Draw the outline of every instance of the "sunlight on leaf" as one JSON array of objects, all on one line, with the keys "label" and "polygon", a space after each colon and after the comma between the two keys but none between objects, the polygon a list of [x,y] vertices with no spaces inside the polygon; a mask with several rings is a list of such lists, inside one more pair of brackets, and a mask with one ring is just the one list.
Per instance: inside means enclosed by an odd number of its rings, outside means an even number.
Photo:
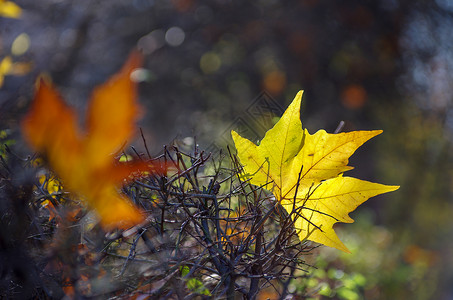
[{"label": "sunlight on leaf", "polygon": [[[47,192],[49,196],[56,200],[55,194],[61,191],[61,185],[56,178],[47,178],[45,174],[40,176],[39,177],[39,182],[41,185],[43,190]],[[41,204],[43,208],[47,209],[49,213],[49,221],[53,220],[58,215],[55,207],[52,202],[53,201],[48,200],[44,200]]]},{"label": "sunlight on leaf", "polygon": [[349,223],[354,222],[348,215],[365,201],[371,197],[398,189],[398,186],[388,186],[369,182],[349,177],[343,177],[343,172],[353,169],[348,164],[348,159],[364,142],[383,132],[379,130],[371,131],[356,131],[347,133],[329,134],[322,129],[312,135],[303,129],[300,119],[301,91],[297,95],[276,125],[268,131],[258,146],[233,131],[232,136],[238,152],[238,156],[244,168],[244,178],[249,179],[251,183],[265,188],[273,192],[277,200],[285,209],[292,218],[301,241],[306,239],[349,252],[345,245],[341,242],[333,229],[333,225],[338,222]]},{"label": "sunlight on leaf", "polygon": [[5,76],[10,74],[12,67],[13,64],[12,59],[10,56],[7,56],[1,60],[0,63],[0,87],[4,86],[3,85],[4,79]]},{"label": "sunlight on leaf", "polygon": [[25,75],[30,72],[32,68],[32,64],[28,62],[13,62],[13,60],[11,56],[5,56],[0,62],[0,87],[2,87],[4,83],[5,76],[13,75],[16,76],[21,76]]}]

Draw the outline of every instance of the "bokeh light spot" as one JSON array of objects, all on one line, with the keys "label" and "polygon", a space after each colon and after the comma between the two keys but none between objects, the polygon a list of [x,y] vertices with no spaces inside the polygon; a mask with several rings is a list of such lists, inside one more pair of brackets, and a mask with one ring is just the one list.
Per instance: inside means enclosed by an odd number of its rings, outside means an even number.
[{"label": "bokeh light spot", "polygon": [[277,95],[281,93],[286,86],[286,74],[278,70],[275,70],[265,74],[263,80],[263,88],[270,93],[274,95]]},{"label": "bokeh light spot", "polygon": [[165,35],[163,31],[158,29],[157,29],[142,37],[137,43],[137,47],[145,54],[150,54],[162,47],[165,43]]},{"label": "bokeh light spot", "polygon": [[347,86],[346,86],[343,90],[341,94],[341,101],[344,106],[350,109],[359,109],[364,106],[365,103],[367,99],[367,93],[365,89],[361,86],[356,84],[352,84]]},{"label": "bokeh light spot", "polygon": [[208,52],[204,54],[203,55],[200,60],[200,67],[202,71],[206,74],[208,74],[215,73],[220,67],[222,63],[220,56],[213,52]]},{"label": "bokeh light spot", "polygon": [[29,49],[30,45],[30,37],[25,33],[21,33],[21,34],[16,37],[16,38],[13,42],[11,47],[11,51],[13,55],[18,56],[23,55]]},{"label": "bokeh light spot", "polygon": [[130,75],[130,79],[135,82],[147,82],[151,81],[152,77],[152,75],[150,71],[146,69],[142,68],[138,68],[134,70],[133,70]]},{"label": "bokeh light spot", "polygon": [[168,29],[165,35],[165,39],[167,43],[171,46],[175,47],[181,45],[184,41],[185,37],[185,33],[184,32],[181,28],[177,27],[170,27],[172,28]]}]

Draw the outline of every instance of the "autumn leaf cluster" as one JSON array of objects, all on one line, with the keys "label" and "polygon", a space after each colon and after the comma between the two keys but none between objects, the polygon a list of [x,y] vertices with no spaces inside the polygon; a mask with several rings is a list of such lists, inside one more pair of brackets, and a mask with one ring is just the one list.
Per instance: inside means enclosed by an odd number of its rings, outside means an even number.
[{"label": "autumn leaf cluster", "polygon": [[[348,252],[333,230],[333,225],[338,222],[353,223],[348,214],[370,197],[396,190],[398,186],[387,186],[343,176],[344,172],[353,168],[348,165],[348,159],[363,143],[382,132],[378,130],[331,134],[321,130],[312,135],[302,128],[300,118],[301,92],[299,92],[278,123],[267,132],[260,144],[256,145],[232,130],[232,134],[244,171],[243,178],[255,185],[271,190],[278,203],[283,206],[291,217],[302,241],[307,239]],[[136,86],[129,78],[132,71],[139,66],[139,56],[134,53],[118,74],[94,91],[87,114],[85,131],[77,127],[77,115],[61,99],[51,85],[41,80],[31,109],[23,122],[23,133],[34,149],[44,154],[49,164],[68,188],[78,194],[97,212],[106,228],[128,228],[144,221],[144,215],[118,192],[118,187],[135,171],[147,168],[143,164],[121,165],[115,162],[114,155],[134,136],[135,122],[139,115],[139,107],[136,101]]]},{"label": "autumn leaf cluster", "polygon": [[[118,158],[137,132],[135,123],[142,114],[137,101],[137,86],[131,79],[132,72],[140,66],[141,56],[134,52],[120,71],[105,83],[95,89],[89,103],[83,128],[76,112],[65,103],[52,84],[42,79],[38,81],[36,93],[30,110],[22,121],[22,132],[29,145],[42,156],[43,160],[52,172],[45,175],[39,174],[37,193],[40,206],[48,212],[43,222],[47,225],[56,223],[58,228],[49,249],[80,257],[110,256],[126,260],[115,277],[120,278],[125,274],[129,262],[134,262],[138,255],[143,266],[134,280],[134,298],[144,294],[146,299],[171,295],[175,290],[203,295],[233,295],[235,291],[251,299],[260,293],[260,287],[272,287],[276,279],[286,291],[292,279],[305,276],[300,270],[305,265],[304,254],[313,250],[311,241],[348,252],[332,228],[336,222],[352,223],[349,213],[369,198],[399,188],[361,180],[342,175],[353,167],[348,166],[349,157],[365,142],[383,131],[378,130],[331,134],[321,130],[313,134],[302,128],[300,117],[302,92],[298,93],[281,118],[257,145],[232,131],[237,154],[229,152],[230,166],[225,169],[223,162],[212,160],[213,168],[206,167],[211,157],[196,146],[192,154],[185,154],[176,147],[166,148],[156,161],[137,153],[132,161],[125,162]],[[92,295],[74,283],[92,285],[91,281],[106,275],[103,259],[90,259],[87,267],[98,270],[98,278],[88,275],[74,276],[69,265],[52,257],[44,263],[49,273],[60,272],[66,296]],[[85,205],[97,215],[101,226],[88,225],[95,236],[98,229],[103,232],[103,251],[96,250],[89,230],[83,228],[81,242],[67,234],[80,220],[76,215],[80,210],[62,216],[61,207],[66,205],[66,198]],[[126,289],[118,289],[117,294],[127,293]],[[75,247],[80,250],[67,251]]]}]

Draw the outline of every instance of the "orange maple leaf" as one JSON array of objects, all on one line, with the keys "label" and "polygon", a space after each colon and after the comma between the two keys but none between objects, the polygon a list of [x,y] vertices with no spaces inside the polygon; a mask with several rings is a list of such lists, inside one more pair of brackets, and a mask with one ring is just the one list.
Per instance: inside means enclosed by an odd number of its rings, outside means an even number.
[{"label": "orange maple leaf", "polygon": [[22,129],[25,138],[34,149],[43,154],[49,165],[61,179],[64,186],[82,198],[92,208],[97,212],[104,228],[109,229],[118,228],[125,229],[138,224],[144,221],[144,216],[142,212],[131,204],[127,198],[119,193],[119,187],[133,172],[150,169],[144,162],[120,164],[115,160],[114,156],[133,136],[135,129],[135,122],[140,114],[140,107],[136,101],[137,89],[136,84],[130,80],[130,73],[141,65],[141,55],[133,53],[120,71],[105,83],[94,90],[87,112],[85,131],[79,129],[76,113],[69,107],[65,103],[54,88],[43,80],[40,80],[30,111],[23,120]]}]

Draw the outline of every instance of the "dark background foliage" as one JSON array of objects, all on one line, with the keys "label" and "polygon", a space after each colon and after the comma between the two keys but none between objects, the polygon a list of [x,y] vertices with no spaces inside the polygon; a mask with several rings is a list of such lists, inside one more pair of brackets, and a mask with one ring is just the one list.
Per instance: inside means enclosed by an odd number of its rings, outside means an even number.
[{"label": "dark background foliage", "polygon": [[25,11],[20,19],[0,19],[0,58],[12,53],[11,44],[22,33],[31,40],[24,54],[13,56],[16,62],[31,63],[31,71],[20,76],[7,75],[0,91],[0,125],[21,145],[18,124],[32,97],[34,80],[39,73],[47,71],[66,100],[82,112],[92,89],[120,67],[133,47],[139,47],[145,54],[144,70],[140,74],[140,101],[147,112],[140,124],[155,153],[176,137],[192,144],[194,135],[203,148],[221,144],[221,136],[238,125],[237,120],[263,91],[282,108],[288,105],[299,89],[305,90],[302,112],[302,123],[312,132],[322,128],[332,132],[341,120],[346,121],[345,130],[383,129],[385,133],[361,148],[352,160],[355,176],[384,183],[401,185],[400,191],[370,201],[352,217],[360,220],[353,225],[343,226],[346,244],[358,246],[353,255],[345,256],[329,252],[325,264],[348,273],[363,273],[368,283],[353,291],[370,299],[408,298],[429,299],[449,299],[453,297],[452,222],[452,187],[453,178],[452,149],[453,114],[452,93],[453,37],[451,31],[453,19],[453,4],[447,0],[425,1],[394,0],[337,2],[316,0],[292,1],[206,1],[184,0],[162,1],[145,0],[123,1],[29,1],[16,1]]}]

